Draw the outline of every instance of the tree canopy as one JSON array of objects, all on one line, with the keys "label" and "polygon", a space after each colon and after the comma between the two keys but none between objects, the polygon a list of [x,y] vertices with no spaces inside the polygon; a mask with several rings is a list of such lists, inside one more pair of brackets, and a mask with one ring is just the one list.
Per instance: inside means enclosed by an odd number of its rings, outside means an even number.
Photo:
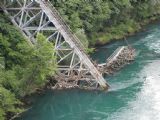
[{"label": "tree canopy", "polygon": [[11,116],[15,113],[21,112],[24,109],[20,109],[18,106],[22,105],[19,98],[24,97],[22,96],[28,95],[34,92],[39,88],[43,88],[48,81],[47,80],[47,76],[49,76],[54,75],[57,66],[56,63],[56,58],[54,55],[54,49],[52,43],[48,42],[45,37],[41,34],[37,34],[37,40],[35,44],[36,45],[31,45],[21,34],[18,30],[9,23],[6,18],[1,15],[0,20],[1,21],[0,28],[0,77],[0,120],[3,120],[6,116],[7,118]]},{"label": "tree canopy", "polygon": [[156,19],[160,13],[160,1],[158,0],[92,0],[94,1],[86,0],[51,0],[51,1],[66,21],[71,27],[74,32],[76,32],[80,29],[84,30],[90,45],[94,45],[98,43],[103,44],[104,44],[110,41],[110,40],[123,38],[125,36],[133,33],[140,29],[142,24],[144,24],[149,21],[153,19]]}]

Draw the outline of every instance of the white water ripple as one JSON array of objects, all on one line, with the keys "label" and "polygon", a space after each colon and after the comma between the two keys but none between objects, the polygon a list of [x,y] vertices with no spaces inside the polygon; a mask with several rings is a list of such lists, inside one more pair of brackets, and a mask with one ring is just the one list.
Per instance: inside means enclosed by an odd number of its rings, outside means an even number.
[{"label": "white water ripple", "polygon": [[146,46],[150,49],[149,50],[155,51],[153,52],[158,53],[160,53],[160,39],[159,30],[155,31],[155,34],[154,35],[152,34],[149,35],[144,39],[147,40]]},{"label": "white water ripple", "polygon": [[160,40],[153,43],[150,43],[149,49],[152,50],[154,50],[154,52],[159,53],[160,53]]},{"label": "white water ripple", "polygon": [[152,63],[150,63],[141,71],[140,75],[144,76],[144,75],[146,76],[146,80],[145,80],[141,90],[138,94],[137,92],[137,96],[136,100],[133,101],[128,103],[128,106],[120,109],[116,112],[110,115],[108,119],[106,120],[160,120],[160,61],[157,60]]}]

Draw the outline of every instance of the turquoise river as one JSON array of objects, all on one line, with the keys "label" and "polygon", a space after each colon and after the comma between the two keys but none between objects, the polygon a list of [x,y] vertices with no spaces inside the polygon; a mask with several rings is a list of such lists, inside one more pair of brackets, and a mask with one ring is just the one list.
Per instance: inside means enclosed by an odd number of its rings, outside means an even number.
[{"label": "turquoise river", "polygon": [[[34,102],[31,108],[21,116],[18,120],[160,120],[160,23],[155,23],[144,28],[147,29],[146,30],[126,39],[136,50],[136,57],[135,61],[131,64],[126,66],[120,71],[111,76],[107,76],[106,79],[111,87],[108,92],[89,91],[77,90],[51,91],[47,91],[42,95],[38,95],[34,98]],[[104,62],[107,56],[109,56],[117,47],[121,45],[127,44],[123,41],[117,41],[108,45],[98,48],[98,51],[91,57],[100,62]]]}]

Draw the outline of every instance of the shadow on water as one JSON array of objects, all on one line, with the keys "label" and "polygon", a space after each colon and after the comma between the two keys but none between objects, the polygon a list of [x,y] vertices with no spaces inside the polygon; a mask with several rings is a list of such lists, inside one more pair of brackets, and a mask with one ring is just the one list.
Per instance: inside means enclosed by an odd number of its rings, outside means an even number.
[{"label": "shadow on water", "polygon": [[[35,101],[31,109],[30,109],[19,118],[19,120],[160,120],[160,108],[157,106],[160,106],[160,77],[159,73],[160,69],[160,27],[158,27],[160,23],[155,23],[157,24],[150,25],[146,27],[147,31],[138,33],[134,36],[127,38],[128,42],[136,48],[137,52],[137,56],[135,61],[131,64],[125,67],[120,71],[112,75],[105,77],[111,86],[109,92],[88,91],[78,90],[53,91],[49,91],[42,95],[35,97]],[[107,56],[109,56],[118,46],[126,44],[122,41],[117,41],[115,42],[98,49],[98,50],[92,57],[100,62],[104,62]]]}]

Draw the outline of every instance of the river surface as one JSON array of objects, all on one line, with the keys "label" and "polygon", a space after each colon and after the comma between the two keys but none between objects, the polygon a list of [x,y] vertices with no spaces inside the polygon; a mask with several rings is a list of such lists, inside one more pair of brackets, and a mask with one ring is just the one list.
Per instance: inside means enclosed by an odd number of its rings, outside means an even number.
[{"label": "river surface", "polygon": [[[111,87],[109,92],[103,92],[91,91],[93,92],[78,90],[52,91],[47,91],[45,94],[34,97],[35,102],[30,110],[24,113],[20,119],[21,120],[160,120],[160,23],[156,23],[146,27],[146,31],[138,33],[131,37],[127,38],[128,42],[135,48],[137,53],[135,61],[131,64],[126,66],[122,70],[111,76],[107,76],[106,79]],[[100,62],[104,62],[107,56],[109,56],[118,46],[127,44],[123,41],[118,41],[102,47],[91,57]]]}]

